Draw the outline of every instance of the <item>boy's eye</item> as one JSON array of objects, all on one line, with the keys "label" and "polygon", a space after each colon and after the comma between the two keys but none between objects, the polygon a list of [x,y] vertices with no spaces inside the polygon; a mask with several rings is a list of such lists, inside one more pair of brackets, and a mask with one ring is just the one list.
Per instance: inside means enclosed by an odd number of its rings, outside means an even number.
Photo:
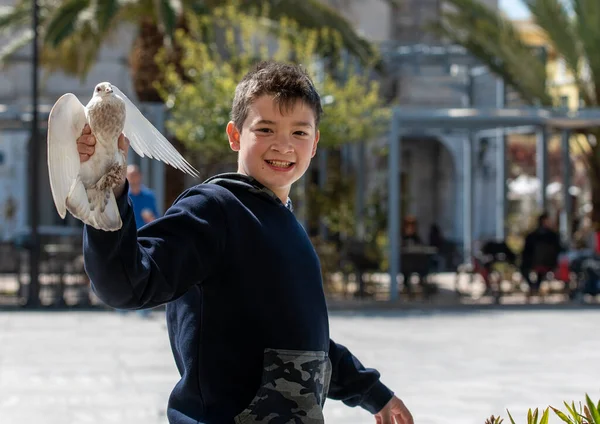
[{"label": "boy's eye", "polygon": [[306,136],[309,134],[303,131],[296,131],[294,134],[301,136]]},{"label": "boy's eye", "polygon": [[256,130],[258,132],[269,133],[273,131],[269,128],[260,128]]}]

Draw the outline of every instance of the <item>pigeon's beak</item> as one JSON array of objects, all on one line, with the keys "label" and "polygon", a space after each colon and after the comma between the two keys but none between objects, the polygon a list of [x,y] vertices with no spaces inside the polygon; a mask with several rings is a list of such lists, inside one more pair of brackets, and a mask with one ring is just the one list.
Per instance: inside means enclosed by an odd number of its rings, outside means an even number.
[{"label": "pigeon's beak", "polygon": [[113,90],[111,89],[107,89],[107,91],[106,89],[107,93],[111,94],[112,92],[113,94]]}]

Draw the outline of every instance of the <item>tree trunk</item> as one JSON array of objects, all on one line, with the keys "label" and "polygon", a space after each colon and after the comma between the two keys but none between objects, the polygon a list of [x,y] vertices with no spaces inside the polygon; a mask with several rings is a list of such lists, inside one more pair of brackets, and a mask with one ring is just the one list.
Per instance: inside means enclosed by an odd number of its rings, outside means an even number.
[{"label": "tree trunk", "polygon": [[[153,21],[146,19],[140,22],[137,36],[134,42],[130,55],[131,74],[134,90],[140,102],[164,102],[153,85],[162,78],[160,70],[155,61],[155,56],[164,45],[164,35]],[[185,177],[184,173],[168,165],[165,168],[165,204],[161,206],[166,210],[185,188]],[[185,156],[185,147],[179,140],[172,138],[170,140],[176,149]],[[176,48],[170,59],[177,62],[181,56]]]},{"label": "tree trunk", "polygon": [[157,91],[153,86],[154,82],[160,78],[160,71],[154,59],[157,54],[164,44],[164,36],[156,24],[149,19],[145,19],[140,22],[138,30],[138,34],[134,42],[130,55],[130,60],[131,74],[134,90],[140,102],[163,102]]}]

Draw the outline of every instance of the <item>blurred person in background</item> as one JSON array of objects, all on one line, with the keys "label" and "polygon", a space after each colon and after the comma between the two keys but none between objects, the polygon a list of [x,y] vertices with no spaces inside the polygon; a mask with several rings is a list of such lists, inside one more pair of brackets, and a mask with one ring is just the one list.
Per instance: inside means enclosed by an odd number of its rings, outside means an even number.
[{"label": "blurred person in background", "polygon": [[[522,253],[521,272],[530,289],[529,296],[538,294],[541,284],[548,272],[553,271],[557,268],[559,255],[563,250],[559,234],[552,228],[551,221],[548,213],[544,212],[538,217],[538,226],[525,237],[525,244]],[[535,282],[531,280],[530,275],[534,271],[537,277]]]},{"label": "blurred person in background", "polygon": [[129,196],[132,201],[136,225],[138,230],[144,225],[155,220],[159,215],[157,208],[155,195],[154,192],[143,184],[143,177],[138,165],[128,165],[127,172],[127,178],[129,182]]},{"label": "blurred person in background", "polygon": [[402,232],[402,246],[404,247],[419,246],[423,245],[422,239],[420,237],[418,233],[418,224],[416,218],[413,216],[407,216],[404,221]]}]

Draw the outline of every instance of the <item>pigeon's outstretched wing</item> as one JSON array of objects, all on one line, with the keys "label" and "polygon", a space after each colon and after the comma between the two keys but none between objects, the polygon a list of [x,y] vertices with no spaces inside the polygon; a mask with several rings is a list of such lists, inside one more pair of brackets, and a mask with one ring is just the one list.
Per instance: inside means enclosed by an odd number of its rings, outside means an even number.
[{"label": "pigeon's outstretched wing", "polygon": [[54,203],[61,218],[65,218],[66,212],[66,201],[72,187],[79,174],[80,160],[75,140],[80,136],[87,121],[85,108],[74,94],[68,93],[59,98],[51,110],[48,119],[47,156],[50,184]]},{"label": "pigeon's outstretched wing", "polygon": [[124,101],[126,106],[126,115],[125,126],[123,132],[130,142],[131,146],[137,154],[143,157],[146,156],[166,163],[174,167],[195,177],[199,176],[198,171],[191,166],[165,137],[147,120],[139,110],[116,86],[112,85],[114,93]]}]

